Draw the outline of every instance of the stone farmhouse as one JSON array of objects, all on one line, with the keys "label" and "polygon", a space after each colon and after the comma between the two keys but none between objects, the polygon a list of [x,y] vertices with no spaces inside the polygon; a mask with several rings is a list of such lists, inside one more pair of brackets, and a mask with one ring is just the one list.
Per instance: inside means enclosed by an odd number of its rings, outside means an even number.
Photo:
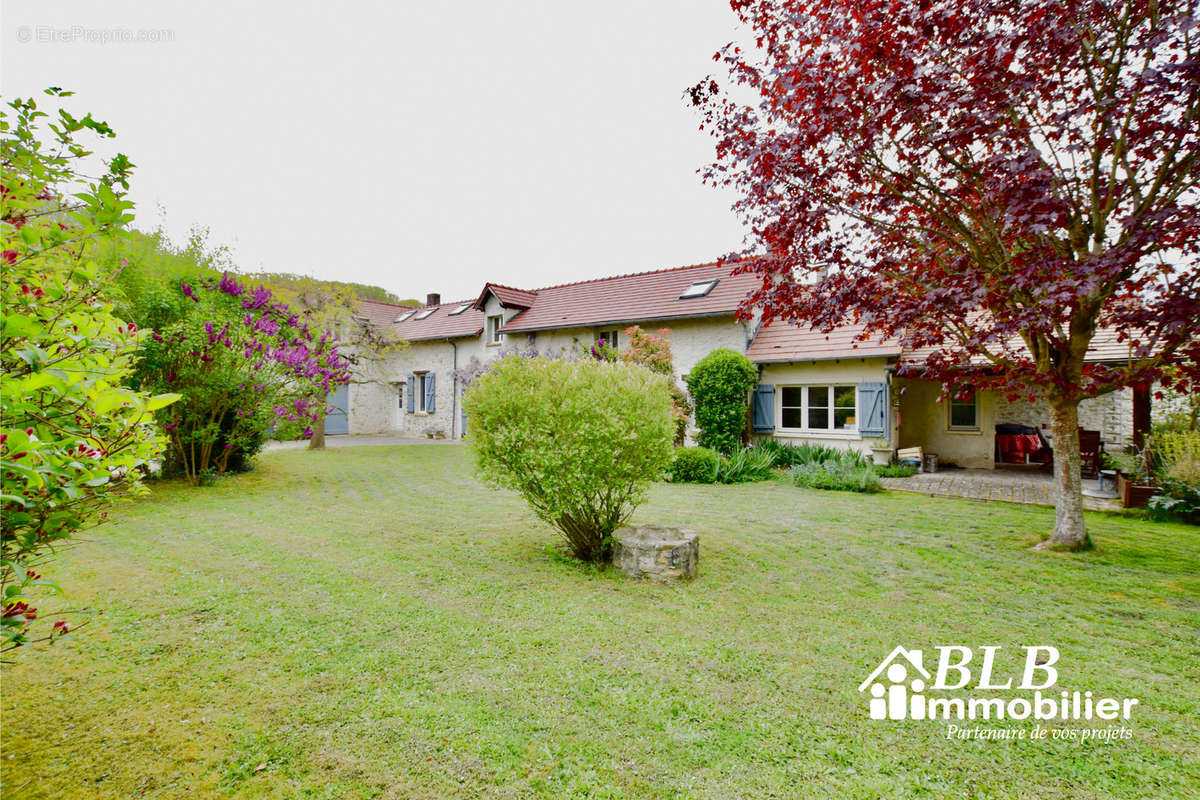
[{"label": "stone farmhouse", "polygon": [[[918,447],[964,467],[993,468],[999,455],[995,426],[1009,423],[1037,430],[1044,439],[1049,436],[1049,410],[1042,405],[1010,400],[990,392],[980,392],[965,400],[939,401],[940,384],[895,376],[899,363],[920,353],[905,353],[896,342],[859,342],[852,327],[826,334],[779,322],[763,326],[758,318],[738,320],[735,311],[759,278],[732,274],[730,265],[701,264],[526,290],[488,282],[477,297],[443,304],[434,293],[420,309],[367,300],[361,302],[364,323],[394,330],[409,347],[377,363],[332,397],[327,433],[462,437],[470,426],[461,409],[464,387],[454,374],[475,362],[485,363],[510,350],[549,352],[589,346],[601,339],[623,348],[628,327],[636,324],[651,332],[667,327],[677,375],[681,380],[704,355],[721,347],[743,352],[759,367],[760,383],[752,397],[752,434],[888,454],[899,448]],[[1134,398],[1130,389],[1085,401],[1080,410],[1081,428],[1096,431],[1109,450],[1130,444],[1134,437]],[[1119,361],[1129,358],[1128,347],[1107,340],[1088,355],[1093,361]]]}]

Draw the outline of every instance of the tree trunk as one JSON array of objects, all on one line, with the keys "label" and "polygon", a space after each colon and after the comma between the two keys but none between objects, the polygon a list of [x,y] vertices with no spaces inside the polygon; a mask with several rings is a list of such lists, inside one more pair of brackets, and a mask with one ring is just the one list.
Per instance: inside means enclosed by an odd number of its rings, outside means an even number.
[{"label": "tree trunk", "polygon": [[313,433],[309,440],[308,449],[313,450],[325,449],[325,415],[323,412],[319,418],[313,425]]},{"label": "tree trunk", "polygon": [[1055,400],[1051,399],[1054,461],[1054,477],[1056,485],[1056,522],[1052,536],[1040,546],[1045,549],[1077,550],[1089,548],[1091,544],[1085,525],[1081,489],[1081,461],[1078,428],[1078,400]]}]

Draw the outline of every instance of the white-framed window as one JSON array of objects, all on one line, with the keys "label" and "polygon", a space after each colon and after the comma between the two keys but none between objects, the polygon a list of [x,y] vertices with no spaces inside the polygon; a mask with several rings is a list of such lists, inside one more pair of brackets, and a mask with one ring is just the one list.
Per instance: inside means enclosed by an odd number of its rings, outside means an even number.
[{"label": "white-framed window", "polygon": [[784,386],[780,388],[780,428],[807,431],[853,431],[857,429],[857,387],[853,385],[819,385],[815,386]]},{"label": "white-framed window", "polygon": [[406,382],[397,382],[393,384],[397,388],[398,406],[402,412],[405,409],[406,397]]},{"label": "white-framed window", "polygon": [[968,389],[959,389],[951,394],[948,405],[948,426],[950,430],[973,431],[979,430],[978,400],[976,391]]},{"label": "white-framed window", "polygon": [[414,411],[417,413],[427,413],[426,402],[426,388],[428,377],[428,373],[423,372],[414,374]]},{"label": "white-framed window", "polygon": [[448,316],[456,316],[464,312],[473,305],[470,303],[463,303],[458,306],[448,313]]},{"label": "white-framed window", "polygon": [[502,344],[503,338],[502,328],[503,320],[502,315],[493,315],[487,317],[487,324],[486,328],[487,336],[487,343],[494,345]]},{"label": "white-framed window", "polygon": [[603,340],[606,346],[613,349],[619,349],[619,329],[612,329],[610,330],[603,330],[598,332],[596,338],[596,344]]},{"label": "white-framed window", "polygon": [[436,307],[430,307],[422,310],[416,313],[414,317],[415,320],[422,320],[428,318],[433,314],[439,309]]}]

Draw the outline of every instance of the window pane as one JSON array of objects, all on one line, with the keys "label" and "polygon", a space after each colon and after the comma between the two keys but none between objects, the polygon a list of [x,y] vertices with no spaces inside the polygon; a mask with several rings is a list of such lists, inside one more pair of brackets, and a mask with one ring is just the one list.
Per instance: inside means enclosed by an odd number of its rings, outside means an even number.
[{"label": "window pane", "polygon": [[808,403],[810,408],[828,408],[829,404],[829,387],[808,387]]},{"label": "window pane", "polygon": [[782,387],[781,392],[781,405],[784,407],[792,407],[799,408],[802,402],[801,397],[802,388],[796,387]]},{"label": "window pane", "polygon": [[851,408],[836,408],[834,411],[834,428],[841,429],[852,428],[856,426],[856,421],[855,410]]},{"label": "window pane", "polygon": [[856,387],[852,386],[836,386],[834,389],[834,407],[854,409],[856,404]]},{"label": "window pane", "polygon": [[803,420],[801,408],[785,408],[782,409],[782,417],[781,426],[784,428],[803,428]]},{"label": "window pane", "polygon": [[827,429],[829,426],[829,410],[826,408],[814,408],[810,406],[808,413],[808,427],[815,429]]},{"label": "window pane", "polygon": [[957,427],[972,428],[977,427],[975,403],[963,404],[952,403],[951,408],[951,427]]}]

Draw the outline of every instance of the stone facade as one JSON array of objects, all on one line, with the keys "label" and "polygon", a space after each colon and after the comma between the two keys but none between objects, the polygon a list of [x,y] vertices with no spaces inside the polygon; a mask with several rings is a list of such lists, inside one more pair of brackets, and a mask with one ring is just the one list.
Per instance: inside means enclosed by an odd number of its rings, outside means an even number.
[{"label": "stone facade", "polygon": [[[498,345],[488,341],[487,330],[477,336],[409,342],[403,350],[373,365],[350,386],[350,434],[392,433],[417,436],[440,432],[448,438],[462,438],[462,387],[454,372],[469,367],[473,361],[487,363],[506,351],[535,349],[542,353],[567,352],[590,346],[605,331],[617,329],[621,348],[626,344],[623,331],[633,323],[601,326],[575,327],[532,333],[516,333],[504,336]],[[752,323],[741,323],[731,315],[696,319],[650,320],[636,324],[651,332],[668,327],[677,380],[683,385],[682,378],[699,360],[713,350],[723,347],[744,353],[752,333]],[[407,410],[408,381],[419,374],[434,376],[434,411]],[[489,296],[484,308],[486,315],[499,315],[508,322],[519,310],[502,308],[494,296]]]},{"label": "stone facade", "polygon": [[656,582],[667,582],[680,579],[691,579],[698,576],[699,551],[699,538],[696,532],[686,529],[654,525],[633,525],[617,529],[613,535],[615,540],[612,562],[621,572],[630,577],[649,579]]}]

